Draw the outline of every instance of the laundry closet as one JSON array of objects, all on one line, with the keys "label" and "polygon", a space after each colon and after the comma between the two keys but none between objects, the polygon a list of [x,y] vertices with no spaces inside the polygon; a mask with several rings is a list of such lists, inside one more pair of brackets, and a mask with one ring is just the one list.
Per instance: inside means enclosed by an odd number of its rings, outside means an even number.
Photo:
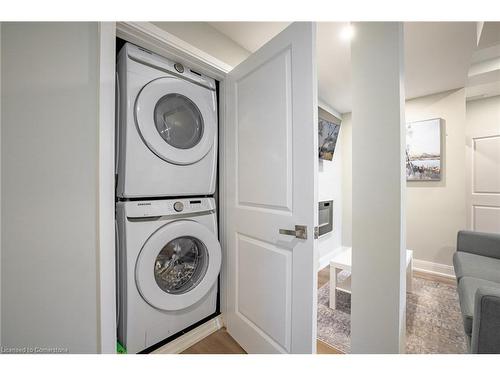
[{"label": "laundry closet", "polygon": [[[168,41],[140,36],[132,24],[117,27],[117,71],[116,184],[117,258],[118,340],[129,353],[155,350],[188,330],[221,314],[229,333],[249,352],[313,352],[315,345],[315,293],[317,258],[315,247],[318,221],[317,194],[317,85],[315,53],[315,26],[311,23],[297,23],[290,26],[242,63],[230,71],[222,72],[216,60],[174,38]],[[155,26],[142,24],[156,31]]]},{"label": "laundry closet", "polygon": [[117,311],[118,341],[121,347],[132,353],[150,351],[182,333],[185,329],[204,322],[218,313],[218,277],[221,265],[221,250],[218,238],[217,208],[215,199],[218,149],[217,85],[215,80],[201,74],[180,63],[171,61],[140,47],[117,39],[119,50],[117,57],[116,166],[117,278]]}]

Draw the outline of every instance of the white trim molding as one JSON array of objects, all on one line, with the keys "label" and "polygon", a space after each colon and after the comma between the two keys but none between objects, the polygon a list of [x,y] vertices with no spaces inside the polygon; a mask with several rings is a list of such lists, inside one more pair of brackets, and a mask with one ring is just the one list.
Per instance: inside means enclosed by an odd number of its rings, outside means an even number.
[{"label": "white trim molding", "polygon": [[98,307],[98,352],[103,353],[116,353],[116,312],[115,245],[115,202],[114,189],[115,107],[115,26],[114,22],[102,22],[98,24],[99,40],[99,70],[98,107],[99,164],[98,169],[98,242],[97,247],[98,269],[97,279]]},{"label": "white trim molding", "polygon": [[414,271],[428,274],[442,277],[450,279],[455,279],[455,275],[453,266],[422,260],[414,259],[413,262],[414,267]]},{"label": "white trim molding", "polygon": [[[226,196],[226,179],[227,161],[225,155],[228,146],[228,142],[226,134],[226,109],[225,105],[226,101],[226,92],[227,86],[225,80],[221,80],[219,88],[218,106],[219,110],[219,140],[218,169],[219,173],[218,182],[218,194],[217,201],[218,205],[219,233],[219,237],[222,253],[222,262],[220,274],[219,292],[220,300],[220,310],[223,317],[227,310],[227,287],[228,283],[227,278],[228,273],[227,254],[228,247],[226,230],[227,226],[228,210],[225,199],[219,199]],[[226,326],[224,320],[222,325]]]},{"label": "white trim molding", "polygon": [[151,354],[178,354],[182,352],[205,338],[216,331],[223,327],[223,320],[221,315],[218,316],[199,326],[161,347],[152,352]]}]

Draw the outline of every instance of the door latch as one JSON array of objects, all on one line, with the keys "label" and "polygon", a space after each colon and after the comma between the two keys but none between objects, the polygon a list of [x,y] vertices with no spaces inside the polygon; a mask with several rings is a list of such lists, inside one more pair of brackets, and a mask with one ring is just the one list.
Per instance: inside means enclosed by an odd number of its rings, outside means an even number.
[{"label": "door latch", "polygon": [[290,235],[300,239],[307,239],[307,226],[303,225],[295,225],[295,230],[283,229],[279,229],[279,233],[285,235]]}]

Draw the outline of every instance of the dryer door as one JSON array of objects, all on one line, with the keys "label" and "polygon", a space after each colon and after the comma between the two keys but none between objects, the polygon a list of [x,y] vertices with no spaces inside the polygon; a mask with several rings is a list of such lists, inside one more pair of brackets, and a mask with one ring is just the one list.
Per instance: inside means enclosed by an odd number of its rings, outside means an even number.
[{"label": "dryer door", "polygon": [[203,298],[216,282],[221,267],[221,248],[215,234],[199,223],[189,220],[179,220],[166,225],[160,228],[146,241],[137,259],[135,273],[136,284],[140,294],[150,305],[158,309],[171,311],[184,309],[194,304]]},{"label": "dryer door", "polygon": [[134,108],[136,124],[141,137],[149,149],[159,157],[168,162],[183,165],[192,164],[203,158],[213,146],[217,135],[217,126],[215,93],[210,90],[189,82],[173,77],[163,77],[154,80],[145,85],[139,93]]}]

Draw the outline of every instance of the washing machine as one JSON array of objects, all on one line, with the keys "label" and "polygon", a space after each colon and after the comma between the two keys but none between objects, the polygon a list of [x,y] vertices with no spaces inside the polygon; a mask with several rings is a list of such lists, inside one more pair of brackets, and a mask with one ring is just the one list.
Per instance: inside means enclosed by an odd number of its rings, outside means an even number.
[{"label": "washing machine", "polygon": [[188,199],[181,199],[127,201],[117,202],[118,263],[117,272],[119,288],[118,299],[118,339],[125,347],[128,353],[137,353],[179,332],[216,312],[217,290],[217,281],[221,264],[221,249],[217,235],[217,223],[214,198],[204,198]]},{"label": "washing machine", "polygon": [[131,198],[212,195],[215,190],[218,133],[216,83],[213,79],[205,76],[179,63],[174,62],[129,43],[126,43],[119,52],[117,67],[117,153],[116,158],[117,176],[117,196],[121,198]]}]

